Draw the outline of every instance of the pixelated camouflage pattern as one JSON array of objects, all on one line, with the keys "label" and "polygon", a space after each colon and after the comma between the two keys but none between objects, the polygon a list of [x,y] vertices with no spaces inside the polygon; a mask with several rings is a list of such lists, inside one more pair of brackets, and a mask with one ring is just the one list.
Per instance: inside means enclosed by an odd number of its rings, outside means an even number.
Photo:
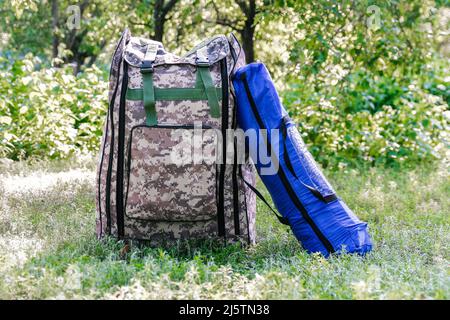
[{"label": "pixelated camouflage pattern", "polygon": [[121,61],[125,48],[126,43],[129,39],[130,35],[128,29],[126,29],[121,36],[114,52],[111,63],[109,85],[109,106],[104,126],[104,134],[102,140],[98,159],[96,179],[97,184],[96,201],[97,216],[96,219],[96,232],[99,238],[110,232],[107,228],[108,227],[106,211],[106,192],[107,178],[108,164],[111,153],[111,146],[113,133],[111,119],[110,121],[112,115],[113,117],[118,104],[117,98],[113,106],[111,105],[114,92],[117,86],[119,93],[121,86],[123,77],[121,75],[123,68]]},{"label": "pixelated camouflage pattern", "polygon": [[[214,219],[217,215],[215,175],[216,177],[216,164],[194,164],[192,160],[185,163],[176,164],[173,160],[174,155],[178,155],[177,148],[182,152],[191,155],[193,130],[183,130],[181,135],[173,135],[173,129],[153,127],[137,127],[133,129],[130,154],[131,163],[130,168],[128,192],[126,203],[126,213],[128,217],[149,220],[182,221],[193,221]],[[214,137],[210,135],[203,135],[202,150],[215,143]],[[214,147],[208,149],[214,151]],[[214,153],[210,156],[215,157]]]},{"label": "pixelated camouflage pattern", "polygon": [[[126,101],[125,106],[124,200],[125,208],[124,227],[125,239],[149,240],[153,245],[187,239],[210,239],[218,236],[217,212],[217,191],[220,166],[190,165],[179,167],[172,165],[156,165],[156,161],[161,160],[166,157],[171,145],[166,131],[146,128],[143,101]],[[143,88],[143,82],[139,67],[145,54],[146,46],[151,40],[131,36],[126,30],[119,43],[111,64],[110,91],[110,101],[118,81],[118,89],[115,93],[115,100],[109,111],[113,121],[108,118],[102,143],[99,165],[97,220],[97,233],[99,237],[110,234],[117,237],[116,184],[118,137],[118,123],[123,74],[123,60],[128,64],[128,88]],[[226,57],[229,77],[234,70],[246,62],[240,58],[236,61],[232,57],[228,40],[225,36],[217,36],[206,41],[184,56],[179,57],[165,51],[163,45],[158,42],[158,50],[154,66],[153,82],[156,88],[187,88],[194,87],[197,79],[195,62],[197,49],[206,45],[210,65],[210,70],[214,83],[217,87],[221,87],[221,70],[219,61]],[[225,166],[224,194],[225,238],[228,242],[240,241],[244,243],[253,243],[255,238],[254,220],[255,216],[255,195],[243,184],[239,182],[239,219],[241,234],[235,235],[233,196],[233,165],[229,164]],[[182,125],[198,123],[220,130],[222,123],[221,118],[212,118],[207,101],[156,101],[156,107],[159,125]],[[110,219],[111,228],[107,229],[106,208],[106,177],[110,159],[111,154],[111,181],[109,197]],[[232,127],[236,105],[230,94],[228,127]],[[231,36],[230,41],[232,49],[241,48]],[[247,171],[248,181],[254,181],[254,171]],[[230,90],[233,84],[229,80]],[[131,174],[128,182],[128,170]]]},{"label": "pixelated camouflage pattern", "polygon": [[196,63],[196,51],[203,46],[207,46],[208,59],[211,65],[225,57],[229,54],[229,49],[228,40],[225,36],[221,35],[206,40],[182,57],[166,52],[162,44],[158,42],[138,37],[131,37],[125,51],[124,58],[131,66],[138,67],[140,66],[145,55],[148,42],[149,43],[158,43],[158,50],[156,58],[153,64],[155,66],[167,64],[190,64],[195,67]]},{"label": "pixelated camouflage pattern", "polygon": [[207,239],[213,239],[217,238],[217,219],[214,219],[206,221],[161,221],[157,222],[149,220],[130,219],[126,219],[125,232],[127,239],[138,240],[144,240],[151,245],[155,246],[159,246],[167,244],[173,244],[178,240]]},{"label": "pixelated camouflage pattern", "polygon": [[[106,190],[107,186],[105,188],[105,195],[101,197],[105,199],[105,209],[102,213],[108,219],[108,211],[106,207],[109,207],[109,216],[110,222],[105,224],[104,225],[104,230],[103,234],[108,235],[118,236],[116,198],[117,176],[117,166],[118,144],[119,115],[120,103],[120,98],[122,91],[122,87],[124,70],[123,55],[126,49],[126,43],[130,40],[131,36],[128,30],[125,30],[122,36],[121,48],[117,51],[113,60],[117,59],[120,63],[117,91],[115,91],[114,100],[114,104],[110,105],[109,112],[112,112],[112,117],[107,118],[111,125],[112,129],[111,134],[113,143],[109,150],[113,153],[105,157],[105,166],[109,167],[109,162],[111,159],[111,168],[110,166],[111,176],[109,190],[109,204],[106,200],[107,194]],[[107,181],[107,174],[101,177],[105,180],[105,186]],[[120,59],[116,57],[120,55]],[[111,99],[110,104],[113,103]]]},{"label": "pixelated camouflage pattern", "polygon": [[197,122],[202,122],[206,126],[210,126],[216,128],[220,126],[221,118],[210,118],[210,109],[206,101],[157,101],[156,106],[158,121],[161,124],[171,124],[183,122],[190,124]]},{"label": "pixelated camouflage pattern", "polygon": [[[240,180],[240,189],[243,193],[243,195],[240,199],[241,205],[247,210],[245,210],[247,214],[246,217],[241,217],[240,224],[241,222],[241,228],[247,228],[248,240],[250,244],[254,244],[256,241],[256,196],[252,190],[244,183],[244,181]],[[256,183],[256,179],[254,167],[252,163],[249,162],[241,166],[242,174],[243,178],[254,187]]]},{"label": "pixelated camouflage pattern", "polygon": [[121,36],[114,52],[112,59],[110,71],[109,86],[109,102],[111,102],[112,96],[114,92],[115,87],[119,77],[119,68],[121,64],[122,56],[125,49],[125,45],[128,40],[130,36],[128,29],[126,29]]},{"label": "pixelated camouflage pattern", "polygon": [[210,64],[214,63],[229,55],[229,45],[228,40],[224,35],[220,35],[206,40],[195,47],[185,55],[181,58],[186,61],[191,61],[195,64],[196,54],[197,50],[202,47],[207,46],[207,50],[208,57]]},{"label": "pixelated camouflage pattern", "polygon": [[[248,244],[254,244],[256,241],[256,194],[246,185],[242,179],[238,178],[238,183],[239,187],[238,198],[240,210],[239,220],[242,237],[247,236],[246,240],[241,238],[241,241],[245,240]],[[234,51],[234,55],[229,55],[235,58],[235,60],[231,59],[227,59],[233,63],[227,67],[230,74],[234,74],[235,70],[245,65],[246,65],[245,54],[240,44],[232,33],[229,37],[230,50]],[[255,172],[253,164],[250,162],[241,165],[242,174],[245,180],[253,186],[255,186],[256,182]],[[230,105],[235,106],[234,96],[230,94]],[[233,91],[234,89],[230,80],[230,90]],[[236,119],[230,119],[230,121],[236,122]]]},{"label": "pixelated camouflage pattern", "polygon": [[141,64],[146,52],[147,46],[150,43],[158,45],[158,49],[157,54],[158,59],[167,54],[162,44],[158,42],[139,37],[132,37],[127,45],[124,55],[124,59],[128,62],[128,64],[132,66],[139,67]]},{"label": "pixelated camouflage pattern", "polygon": [[[191,88],[195,87],[197,79],[197,70],[196,66],[188,64],[183,64],[179,65],[175,64],[154,65],[153,80],[154,86],[160,88],[173,88],[175,84],[179,88]],[[143,88],[143,79],[139,67],[129,66],[129,80],[128,87],[131,89],[136,89]],[[220,87],[221,81],[220,64],[216,63],[210,67],[213,82],[215,86]]]},{"label": "pixelated camouflage pattern", "polygon": [[230,45],[232,50],[234,51],[236,60],[232,70],[230,69],[232,73],[238,68],[246,65],[245,57],[245,53],[242,48],[240,44],[232,33],[229,38]]}]

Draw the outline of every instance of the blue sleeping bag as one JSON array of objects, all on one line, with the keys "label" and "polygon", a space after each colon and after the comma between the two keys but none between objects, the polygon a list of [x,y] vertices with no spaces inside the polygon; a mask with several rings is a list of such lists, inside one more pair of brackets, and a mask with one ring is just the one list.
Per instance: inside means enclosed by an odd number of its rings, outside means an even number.
[{"label": "blue sleeping bag", "polygon": [[[318,167],[305,145],[294,123],[290,118],[282,105],[270,76],[265,66],[260,63],[253,63],[237,70],[233,78],[233,82],[237,103],[237,119],[239,127],[244,130],[257,130],[264,139],[257,139],[257,143],[249,143],[248,147],[250,155],[263,182],[272,196],[273,202],[280,213],[304,248],[310,253],[319,252],[326,256],[335,252],[344,252],[363,254],[371,250],[373,244],[367,231],[367,223],[360,221],[341,199],[337,195]],[[262,159],[261,150],[265,151],[269,154],[270,164]],[[271,171],[269,167],[277,169]]]}]

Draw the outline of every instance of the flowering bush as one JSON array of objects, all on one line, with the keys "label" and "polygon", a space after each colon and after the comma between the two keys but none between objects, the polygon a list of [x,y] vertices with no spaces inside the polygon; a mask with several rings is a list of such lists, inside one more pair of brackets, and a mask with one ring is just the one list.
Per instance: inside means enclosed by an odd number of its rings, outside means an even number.
[{"label": "flowering bush", "polygon": [[73,70],[68,66],[61,68],[38,68],[40,60],[28,54],[24,59],[10,61],[0,57],[0,122],[0,157],[7,157],[15,160],[33,157],[38,158],[64,158],[79,153],[85,153],[97,150],[102,132],[102,125],[107,107],[107,84],[102,71],[95,67],[88,69],[78,76],[73,76]]},{"label": "flowering bush", "polygon": [[[290,89],[281,93],[287,108],[297,122],[305,140],[314,156],[323,166],[335,167],[365,163],[372,165],[383,164],[392,165],[409,164],[441,157],[448,148],[449,134],[448,87],[438,81],[439,77],[427,77],[428,81],[412,80],[405,85],[394,79],[374,78],[366,74],[357,74],[349,78],[344,87],[328,85],[328,92],[317,90],[299,81],[289,81]],[[30,158],[65,158],[75,155],[96,152],[99,146],[107,105],[107,84],[104,73],[95,66],[74,77],[70,66],[59,68],[39,68],[40,60],[28,54],[24,59],[11,61],[1,58],[0,63],[0,156],[16,160]]]},{"label": "flowering bush", "polygon": [[[447,103],[442,96],[435,95],[416,85],[411,85],[395,97],[387,98],[385,91],[376,93],[361,90],[357,94],[362,97],[356,98],[351,94],[335,92],[336,97],[327,98],[314,96],[307,97],[303,94],[294,90],[285,95],[288,109],[291,115],[296,119],[305,141],[315,157],[322,165],[334,167],[366,163],[372,165],[380,164],[391,165],[410,164],[414,162],[431,160],[445,156],[449,142],[449,132],[450,114]],[[372,102],[382,99],[395,99],[394,103],[375,106]],[[367,105],[361,102],[360,98],[368,101]]]}]

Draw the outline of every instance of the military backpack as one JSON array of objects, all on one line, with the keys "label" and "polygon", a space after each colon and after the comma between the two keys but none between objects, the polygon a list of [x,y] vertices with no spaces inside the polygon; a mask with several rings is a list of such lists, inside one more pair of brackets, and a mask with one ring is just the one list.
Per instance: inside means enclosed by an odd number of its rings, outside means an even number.
[{"label": "military backpack", "polygon": [[[234,36],[219,35],[202,42],[182,57],[169,53],[160,42],[132,36],[126,29],[115,49],[111,64],[109,90],[109,107],[100,149],[97,173],[97,209],[96,230],[99,238],[109,235],[124,240],[146,240],[153,244],[170,243],[178,240],[218,238],[233,242],[253,243],[255,239],[255,220],[256,202],[255,195],[247,184],[254,185],[255,179],[252,163],[232,161],[226,156],[231,137],[227,132],[236,129],[236,111],[231,78],[235,70],[245,64],[244,52]],[[202,133],[200,148],[216,159],[221,157],[222,161],[177,161],[176,151],[187,137],[195,137],[196,132]],[[221,133],[220,139],[208,132]],[[184,147],[195,149],[195,143]]]}]

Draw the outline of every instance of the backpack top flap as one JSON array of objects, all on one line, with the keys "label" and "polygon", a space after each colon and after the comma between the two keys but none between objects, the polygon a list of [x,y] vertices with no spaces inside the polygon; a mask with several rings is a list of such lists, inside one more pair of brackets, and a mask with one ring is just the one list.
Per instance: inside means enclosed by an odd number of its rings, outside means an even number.
[{"label": "backpack top flap", "polygon": [[162,43],[155,41],[139,37],[131,37],[125,49],[124,58],[130,66],[140,67],[145,55],[148,44],[156,44],[158,48],[156,58],[153,65],[170,64],[178,64],[183,63],[196,65],[197,51],[205,47],[208,56],[209,64],[213,64],[228,55],[230,51],[228,40],[225,35],[217,35],[202,42],[187,53],[181,57],[166,51]]}]

